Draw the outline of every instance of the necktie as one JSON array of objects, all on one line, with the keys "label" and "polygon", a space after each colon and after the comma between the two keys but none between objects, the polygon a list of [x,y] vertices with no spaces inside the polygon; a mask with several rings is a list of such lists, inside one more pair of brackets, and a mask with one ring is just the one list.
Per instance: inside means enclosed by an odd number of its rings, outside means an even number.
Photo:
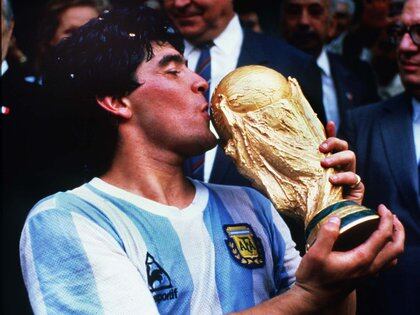
[{"label": "necktie", "polygon": [[[211,60],[210,49],[214,44],[211,42],[200,46],[200,55],[196,67],[195,72],[205,79],[210,87],[211,75]],[[189,165],[188,169],[191,171],[185,174],[195,179],[202,180],[204,179],[204,168],[205,154],[199,154],[201,155],[193,156],[185,162]],[[207,89],[204,95],[209,102],[209,89]]]},{"label": "necktie", "polygon": [[[204,78],[207,82],[210,88],[211,76],[211,59],[210,50],[213,45],[214,45],[212,41],[208,43],[204,44],[199,47],[201,52],[196,66],[195,72]],[[205,93],[205,97],[209,102],[209,88]]]}]

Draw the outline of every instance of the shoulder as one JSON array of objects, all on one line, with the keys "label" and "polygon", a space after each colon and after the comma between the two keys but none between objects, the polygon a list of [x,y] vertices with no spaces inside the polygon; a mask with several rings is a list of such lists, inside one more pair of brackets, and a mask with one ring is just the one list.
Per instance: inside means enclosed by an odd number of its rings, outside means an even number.
[{"label": "shoulder", "polygon": [[403,104],[409,102],[409,97],[404,93],[398,95],[383,101],[363,106],[353,109],[349,111],[349,117],[361,119],[364,118],[368,118],[372,119],[377,117],[384,112],[391,111],[397,108]]},{"label": "shoulder", "polygon": [[214,193],[225,200],[234,199],[245,201],[244,200],[254,199],[262,203],[267,203],[271,202],[264,196],[254,188],[244,186],[228,185],[222,185],[218,184],[206,183],[207,188]]},{"label": "shoulder", "polygon": [[273,207],[271,201],[262,194],[253,188],[241,186],[220,185],[212,184],[205,184],[210,192],[209,197],[217,206],[219,211],[226,211],[230,216],[235,217],[239,216],[244,219],[248,219],[252,221],[257,221],[265,226],[270,225],[273,220]]},{"label": "shoulder", "polygon": [[314,58],[289,44],[282,38],[264,34],[256,33],[246,29],[244,29],[244,43],[254,46],[258,46],[262,49],[267,53],[274,56],[275,54],[279,58],[287,58],[292,62],[296,61],[307,62],[314,62]]},{"label": "shoulder", "polygon": [[56,226],[58,233],[60,229],[60,224],[67,224],[71,225],[78,221],[88,221],[96,225],[101,225],[103,220],[96,206],[92,203],[82,198],[78,191],[87,189],[85,184],[75,189],[64,192],[59,192],[42,199],[31,209],[26,219],[24,229],[28,229],[31,225],[31,229],[35,229],[39,231],[53,230]]}]

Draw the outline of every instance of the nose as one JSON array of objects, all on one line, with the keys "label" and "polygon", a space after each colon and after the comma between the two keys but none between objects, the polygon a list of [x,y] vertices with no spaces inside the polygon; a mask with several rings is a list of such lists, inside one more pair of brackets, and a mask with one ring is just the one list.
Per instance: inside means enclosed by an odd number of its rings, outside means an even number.
[{"label": "nose", "polygon": [[310,17],[307,9],[305,8],[302,10],[302,14],[300,15],[299,22],[300,25],[309,25],[310,21]]},{"label": "nose", "polygon": [[204,92],[208,90],[209,89],[209,85],[207,81],[202,77],[194,72],[192,72],[194,77],[194,80],[192,85],[192,89],[194,93],[202,93],[204,96]]},{"label": "nose", "polygon": [[173,6],[176,8],[181,8],[187,6],[189,3],[190,5],[191,0],[173,0]]},{"label": "nose", "polygon": [[399,45],[398,49],[403,52],[414,51],[415,51],[419,48],[418,47],[412,40],[407,31],[403,36]]}]

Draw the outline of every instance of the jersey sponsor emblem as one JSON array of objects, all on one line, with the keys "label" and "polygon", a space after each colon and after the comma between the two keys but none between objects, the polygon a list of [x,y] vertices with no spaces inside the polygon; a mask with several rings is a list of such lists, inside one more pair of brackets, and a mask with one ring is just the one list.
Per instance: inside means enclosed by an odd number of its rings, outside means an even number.
[{"label": "jersey sponsor emblem", "polygon": [[[166,300],[176,299],[178,294],[177,288],[173,288],[170,278],[168,274],[156,261],[153,256],[147,253],[146,258],[146,267],[148,284],[150,292],[152,293],[156,303]],[[165,290],[164,292],[157,292]]]},{"label": "jersey sponsor emblem", "polygon": [[263,267],[265,263],[265,259],[264,250],[260,238],[258,238],[250,225],[245,223],[230,225],[224,225],[223,227],[228,239],[225,240],[227,246],[234,259],[241,265],[247,268],[253,269]]}]

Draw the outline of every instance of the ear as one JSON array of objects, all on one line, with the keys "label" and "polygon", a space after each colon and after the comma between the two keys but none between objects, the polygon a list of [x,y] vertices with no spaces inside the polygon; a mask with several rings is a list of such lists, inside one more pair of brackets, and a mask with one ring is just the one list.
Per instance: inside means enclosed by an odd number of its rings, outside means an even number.
[{"label": "ear", "polygon": [[120,98],[110,97],[112,96],[108,96],[104,97],[100,97],[102,98],[97,97],[96,100],[99,105],[107,111],[116,116],[127,120],[131,118],[132,116],[131,104],[129,100],[128,99],[124,97]]}]

